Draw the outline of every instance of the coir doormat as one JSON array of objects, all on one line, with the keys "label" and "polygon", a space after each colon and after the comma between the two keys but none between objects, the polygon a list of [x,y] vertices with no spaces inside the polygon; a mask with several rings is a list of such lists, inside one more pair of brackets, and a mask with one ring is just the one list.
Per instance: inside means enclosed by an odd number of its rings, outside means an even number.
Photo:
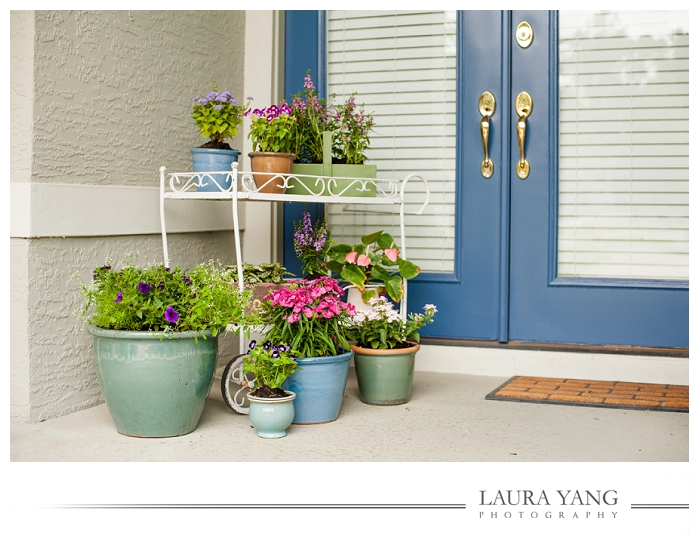
[{"label": "coir doormat", "polygon": [[521,376],[515,376],[486,396],[488,400],[510,401],[617,408],[685,412],[689,412],[689,386],[611,381],[600,381]]}]

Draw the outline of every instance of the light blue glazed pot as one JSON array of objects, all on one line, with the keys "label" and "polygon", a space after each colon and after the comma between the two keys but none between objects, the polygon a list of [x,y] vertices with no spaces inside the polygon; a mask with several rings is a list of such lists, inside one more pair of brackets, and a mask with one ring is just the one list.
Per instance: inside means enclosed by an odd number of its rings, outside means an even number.
[{"label": "light blue glazed pot", "polygon": [[336,356],[301,358],[297,359],[298,369],[283,383],[283,389],[296,393],[294,404],[295,411],[294,424],[313,424],[331,422],[338,418],[343,398],[349,371],[350,361],[354,353],[350,351]]},{"label": "light blue glazed pot", "polygon": [[249,408],[249,416],[251,421],[258,431],[258,436],[264,438],[280,438],[286,436],[286,430],[292,423],[294,416],[294,401],[296,394],[291,392],[287,392],[288,397],[278,398],[274,398],[256,397],[248,394]]},{"label": "light blue glazed pot", "polygon": [[[239,161],[240,151],[205,148],[192,148],[191,151],[193,159],[193,164],[194,172],[202,172],[231,171],[231,163]],[[232,179],[229,175],[221,174],[201,177],[204,185],[196,187],[198,192],[219,192],[223,190],[230,190]],[[214,179],[221,188],[221,189],[214,183]]]},{"label": "light blue glazed pot", "polygon": [[140,437],[169,437],[187,434],[195,429],[201,417],[206,399],[212,387],[217,355],[218,341],[209,331],[203,331],[207,338],[203,339],[202,332],[171,333],[171,338],[158,339],[153,332],[140,332],[105,330],[88,325],[87,329],[93,336],[95,363],[99,384],[107,406],[119,432],[125,435]]}]

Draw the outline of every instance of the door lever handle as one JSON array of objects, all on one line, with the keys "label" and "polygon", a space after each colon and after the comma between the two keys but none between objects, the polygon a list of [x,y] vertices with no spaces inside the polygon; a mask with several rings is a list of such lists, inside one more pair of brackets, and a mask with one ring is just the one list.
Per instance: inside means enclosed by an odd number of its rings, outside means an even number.
[{"label": "door lever handle", "polygon": [[526,120],[531,113],[533,108],[533,99],[526,91],[522,91],[518,95],[515,102],[515,110],[519,118],[516,127],[520,154],[520,158],[517,163],[516,170],[517,176],[521,179],[525,179],[528,177],[530,170],[529,162],[525,159],[525,147],[526,125]]},{"label": "door lever handle", "polygon": [[486,91],[481,94],[478,103],[479,112],[482,116],[480,127],[482,142],[484,150],[484,159],[481,164],[481,173],[484,178],[492,178],[494,166],[492,160],[489,156],[488,150],[490,126],[490,118],[494,112],[496,104],[495,98],[491,92]]}]

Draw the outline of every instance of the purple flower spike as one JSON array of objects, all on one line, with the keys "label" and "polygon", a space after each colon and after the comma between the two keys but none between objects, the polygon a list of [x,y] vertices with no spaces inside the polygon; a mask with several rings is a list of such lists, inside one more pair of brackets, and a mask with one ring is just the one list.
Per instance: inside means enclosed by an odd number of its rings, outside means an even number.
[{"label": "purple flower spike", "polygon": [[149,284],[148,283],[140,282],[138,286],[140,292],[144,294],[148,294],[151,290],[151,288]]},{"label": "purple flower spike", "polygon": [[114,301],[114,303],[118,303],[122,301],[123,299],[123,294],[124,293],[120,292],[117,294],[117,298]]},{"label": "purple flower spike", "polygon": [[179,317],[179,313],[171,306],[170,307],[169,305],[164,314],[165,320],[171,323],[177,323]]}]

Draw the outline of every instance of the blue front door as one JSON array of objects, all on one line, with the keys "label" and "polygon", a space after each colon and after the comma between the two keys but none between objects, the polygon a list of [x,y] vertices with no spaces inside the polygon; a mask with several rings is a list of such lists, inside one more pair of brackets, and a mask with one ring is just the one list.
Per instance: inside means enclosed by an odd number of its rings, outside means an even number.
[{"label": "blue front door", "polygon": [[[688,282],[592,278],[559,276],[557,271],[558,187],[558,23],[556,11],[471,11],[458,13],[456,216],[455,270],[453,274],[423,273],[409,284],[409,309],[417,311],[426,301],[439,306],[438,320],[424,330],[424,335],[444,338],[565,343],[676,347],[688,347]],[[287,96],[299,89],[307,67],[323,71],[323,12],[287,12]],[[486,90],[495,97],[496,107],[491,117],[488,147],[494,166],[492,178],[483,178],[480,167],[484,155],[478,99]],[[520,156],[515,99],[524,90],[532,98],[533,107],[525,122],[524,154],[531,168],[525,180],[516,175]],[[513,33],[521,21],[529,22],[536,36],[528,48],[518,46]],[[289,36],[304,35],[303,45],[289,42]]]}]

